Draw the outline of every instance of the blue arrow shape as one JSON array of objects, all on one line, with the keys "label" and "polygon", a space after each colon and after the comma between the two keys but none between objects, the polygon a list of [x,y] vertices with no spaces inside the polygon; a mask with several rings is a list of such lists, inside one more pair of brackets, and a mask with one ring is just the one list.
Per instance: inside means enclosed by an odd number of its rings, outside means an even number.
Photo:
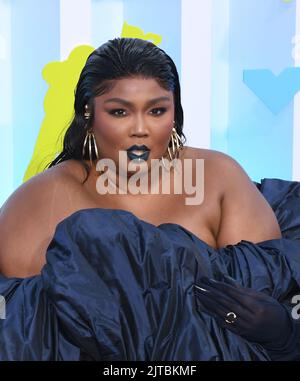
[{"label": "blue arrow shape", "polygon": [[243,75],[243,81],[262,101],[274,114],[278,114],[284,107],[292,101],[295,95],[300,89],[300,67],[293,67],[283,70],[277,77],[270,69],[244,70]]}]

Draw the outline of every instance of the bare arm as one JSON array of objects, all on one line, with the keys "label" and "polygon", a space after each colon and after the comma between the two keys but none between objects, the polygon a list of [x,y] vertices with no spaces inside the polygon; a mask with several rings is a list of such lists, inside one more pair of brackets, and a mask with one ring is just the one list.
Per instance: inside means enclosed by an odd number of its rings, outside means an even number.
[{"label": "bare arm", "polygon": [[18,188],[9,198],[2,207],[0,211],[0,272],[7,277],[20,277],[22,278],[38,274],[45,263],[45,256],[47,248],[53,237],[57,223],[66,216],[68,212],[65,179],[62,180],[58,171],[50,170],[36,176],[31,179]]},{"label": "bare arm", "polygon": [[219,248],[231,244],[236,244],[242,240],[246,240],[251,242],[256,243],[271,239],[278,239],[282,237],[280,229],[275,215],[272,209],[268,203],[239,164],[233,159],[226,155],[220,154],[219,161],[219,166],[217,169],[218,174],[223,177],[223,185],[224,189],[221,206],[221,220],[217,238],[217,244]]}]

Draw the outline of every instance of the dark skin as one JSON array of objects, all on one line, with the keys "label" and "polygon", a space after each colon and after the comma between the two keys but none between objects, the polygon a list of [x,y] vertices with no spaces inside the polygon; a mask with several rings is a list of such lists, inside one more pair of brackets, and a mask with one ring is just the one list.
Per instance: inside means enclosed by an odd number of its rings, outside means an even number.
[{"label": "dark skin", "polygon": [[[99,175],[94,162],[87,180],[83,185],[86,173],[78,161],[68,160],[57,165],[32,178],[17,189],[2,207],[0,213],[0,271],[7,276],[25,277],[39,274],[45,262],[45,254],[58,223],[76,211],[87,208],[108,208],[129,210],[139,218],[156,225],[167,222],[180,224],[210,245],[215,248],[237,243],[243,239],[255,242],[282,237],[275,215],[271,208],[241,167],[234,159],[220,152],[190,147],[186,146],[180,153],[180,160],[189,159],[205,159],[204,200],[201,205],[191,206],[185,204],[186,194],[132,195],[99,195],[96,190],[96,182]],[[100,155],[112,159],[117,163],[119,150],[125,149],[134,144],[146,144],[151,150],[149,159],[167,157],[167,149],[175,115],[173,94],[160,86],[155,79],[128,78],[117,81],[110,91],[94,99],[95,118],[92,126]],[[119,102],[103,103],[115,96],[129,102],[130,106]],[[168,97],[150,105],[150,100]]]},{"label": "dark skin", "polygon": [[[61,163],[32,178],[16,190],[0,210],[0,271],[7,277],[26,277],[39,274],[44,265],[47,248],[53,237],[57,224],[78,210],[97,207],[128,210],[140,218],[157,226],[167,222],[179,224],[216,249],[228,245],[233,245],[245,239],[254,243],[271,239],[281,238],[280,228],[271,208],[241,167],[234,159],[220,152],[190,147],[186,146],[180,153],[179,160],[190,159],[204,159],[205,165],[204,187],[205,193],[204,200],[200,205],[192,206],[184,204],[186,194],[130,195],[99,195],[96,190],[96,182],[99,175],[93,162],[87,181],[83,184],[86,174],[79,161],[69,160]],[[175,113],[173,94],[161,87],[155,79],[145,79],[137,77],[117,80],[110,91],[94,99],[94,122],[92,126],[101,158],[111,158],[118,166],[119,150],[125,150],[133,144],[146,144],[151,150],[149,160],[167,157],[167,149],[170,139]],[[210,294],[197,289],[207,313],[219,314],[210,303],[210,297],[223,299],[229,303],[222,312],[234,309],[229,291],[225,289],[227,300],[217,286],[205,285]],[[244,302],[251,300],[251,294],[246,290],[242,290],[242,295],[248,295]],[[120,100],[108,101],[113,98]],[[128,179],[133,174],[129,172]]]},{"label": "dark skin", "polygon": [[[94,122],[92,127],[96,138],[99,155],[99,159],[106,158],[112,159],[117,165],[117,170],[119,165],[119,150],[125,150],[134,144],[140,145],[145,144],[151,149],[148,163],[152,159],[159,158],[165,155],[169,142],[175,114],[173,96],[172,92],[161,88],[155,79],[145,79],[137,77],[138,78],[127,78],[116,81],[114,87],[107,93],[94,99]],[[129,159],[126,164],[128,166]]]}]

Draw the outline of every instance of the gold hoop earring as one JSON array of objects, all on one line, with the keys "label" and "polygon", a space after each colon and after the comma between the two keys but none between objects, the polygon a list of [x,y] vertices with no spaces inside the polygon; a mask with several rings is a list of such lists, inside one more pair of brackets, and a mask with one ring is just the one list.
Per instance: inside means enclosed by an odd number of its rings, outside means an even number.
[{"label": "gold hoop earring", "polygon": [[[94,134],[91,129],[87,130],[87,131],[83,145],[82,152],[83,159],[86,155],[87,146],[88,146],[89,158],[91,164],[92,166],[93,156],[93,152],[96,157],[97,160],[99,157],[97,145],[96,140]],[[84,116],[87,121],[85,128],[86,126],[87,128],[89,117],[90,119],[90,113],[86,104],[85,107],[85,111]]]},{"label": "gold hoop earring", "polygon": [[[170,160],[171,161],[175,159],[178,159],[180,150],[182,150],[184,145],[181,138],[177,132],[175,127],[173,127],[172,130],[171,138],[169,144],[171,143],[172,149],[172,153],[169,146],[168,145],[168,153]],[[163,156],[161,158],[164,168],[168,170],[171,169],[166,167]],[[173,121],[174,126],[175,125],[175,121]]]},{"label": "gold hoop earring", "polygon": [[83,158],[85,157],[86,153],[87,146],[88,144],[89,158],[90,162],[94,161],[93,160],[93,155],[92,150],[93,150],[97,160],[99,158],[96,140],[93,132],[91,131],[93,130],[88,130],[83,144],[82,154]]}]

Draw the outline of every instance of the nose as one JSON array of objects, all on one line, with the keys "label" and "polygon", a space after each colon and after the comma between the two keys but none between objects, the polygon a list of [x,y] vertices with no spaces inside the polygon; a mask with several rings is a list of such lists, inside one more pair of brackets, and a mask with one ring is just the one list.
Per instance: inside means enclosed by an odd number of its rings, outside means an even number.
[{"label": "nose", "polygon": [[149,135],[149,132],[145,122],[142,118],[139,118],[139,119],[135,121],[131,129],[131,136],[145,137]]}]

